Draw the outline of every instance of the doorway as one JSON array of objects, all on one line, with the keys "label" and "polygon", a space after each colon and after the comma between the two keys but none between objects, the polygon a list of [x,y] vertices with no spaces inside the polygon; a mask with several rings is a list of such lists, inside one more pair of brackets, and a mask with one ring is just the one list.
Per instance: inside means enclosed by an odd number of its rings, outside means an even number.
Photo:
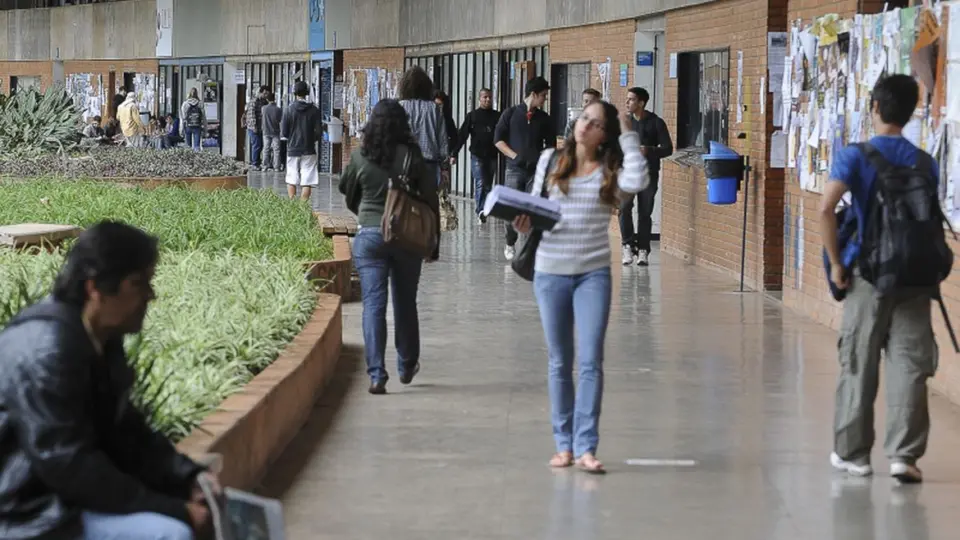
[{"label": "doorway", "polygon": [[[236,113],[236,126],[242,126],[245,113],[247,95],[246,88],[246,84],[237,84],[236,89],[237,94],[236,99],[237,106]],[[246,129],[241,127],[237,130],[236,149],[236,156],[239,161],[246,162]]]}]

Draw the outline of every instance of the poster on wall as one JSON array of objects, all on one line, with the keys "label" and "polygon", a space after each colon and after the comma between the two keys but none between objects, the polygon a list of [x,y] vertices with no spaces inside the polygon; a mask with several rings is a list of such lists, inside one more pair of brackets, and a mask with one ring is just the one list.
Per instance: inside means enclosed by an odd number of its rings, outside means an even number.
[{"label": "poster on wall", "polygon": [[173,56],[173,4],[174,0],[156,0],[156,57],[169,57]]},{"label": "poster on wall", "polygon": [[326,49],[325,38],[325,0],[308,0],[309,18],[309,47],[311,51],[318,51]]}]

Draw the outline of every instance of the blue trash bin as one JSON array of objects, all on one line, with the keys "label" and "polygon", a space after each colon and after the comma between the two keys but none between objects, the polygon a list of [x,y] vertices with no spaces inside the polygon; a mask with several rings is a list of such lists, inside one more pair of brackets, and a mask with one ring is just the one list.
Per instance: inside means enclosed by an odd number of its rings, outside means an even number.
[{"label": "blue trash bin", "polygon": [[728,205],[737,203],[737,193],[739,189],[740,176],[743,169],[742,157],[737,153],[725,145],[711,141],[709,153],[703,156],[707,181],[707,203],[718,205]]}]

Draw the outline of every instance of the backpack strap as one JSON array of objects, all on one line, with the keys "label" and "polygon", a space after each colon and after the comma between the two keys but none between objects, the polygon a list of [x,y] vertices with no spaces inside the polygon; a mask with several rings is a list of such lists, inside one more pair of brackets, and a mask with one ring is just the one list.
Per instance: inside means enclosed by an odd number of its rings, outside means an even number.
[{"label": "backpack strap", "polygon": [[869,143],[857,143],[856,146],[867,159],[871,166],[879,172],[882,169],[889,167],[890,163],[874,146]]},{"label": "backpack strap", "polygon": [[935,293],[934,298],[939,305],[941,313],[944,319],[944,322],[953,345],[956,352],[960,354],[960,346],[946,308],[940,288],[938,287]]}]

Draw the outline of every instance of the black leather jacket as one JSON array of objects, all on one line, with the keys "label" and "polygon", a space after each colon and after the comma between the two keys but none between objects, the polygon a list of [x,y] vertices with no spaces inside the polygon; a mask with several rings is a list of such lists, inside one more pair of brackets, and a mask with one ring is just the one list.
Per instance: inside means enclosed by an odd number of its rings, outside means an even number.
[{"label": "black leather jacket", "polygon": [[77,538],[81,527],[79,512],[86,511],[108,514],[159,513],[188,522],[185,504],[201,466],[179,453],[166,438],[152,430],[128,399],[134,378],[120,339],[105,344],[103,356],[98,355],[83,325],[79,309],[48,299],[21,312],[0,335],[0,510],[0,539],[46,539]]}]

